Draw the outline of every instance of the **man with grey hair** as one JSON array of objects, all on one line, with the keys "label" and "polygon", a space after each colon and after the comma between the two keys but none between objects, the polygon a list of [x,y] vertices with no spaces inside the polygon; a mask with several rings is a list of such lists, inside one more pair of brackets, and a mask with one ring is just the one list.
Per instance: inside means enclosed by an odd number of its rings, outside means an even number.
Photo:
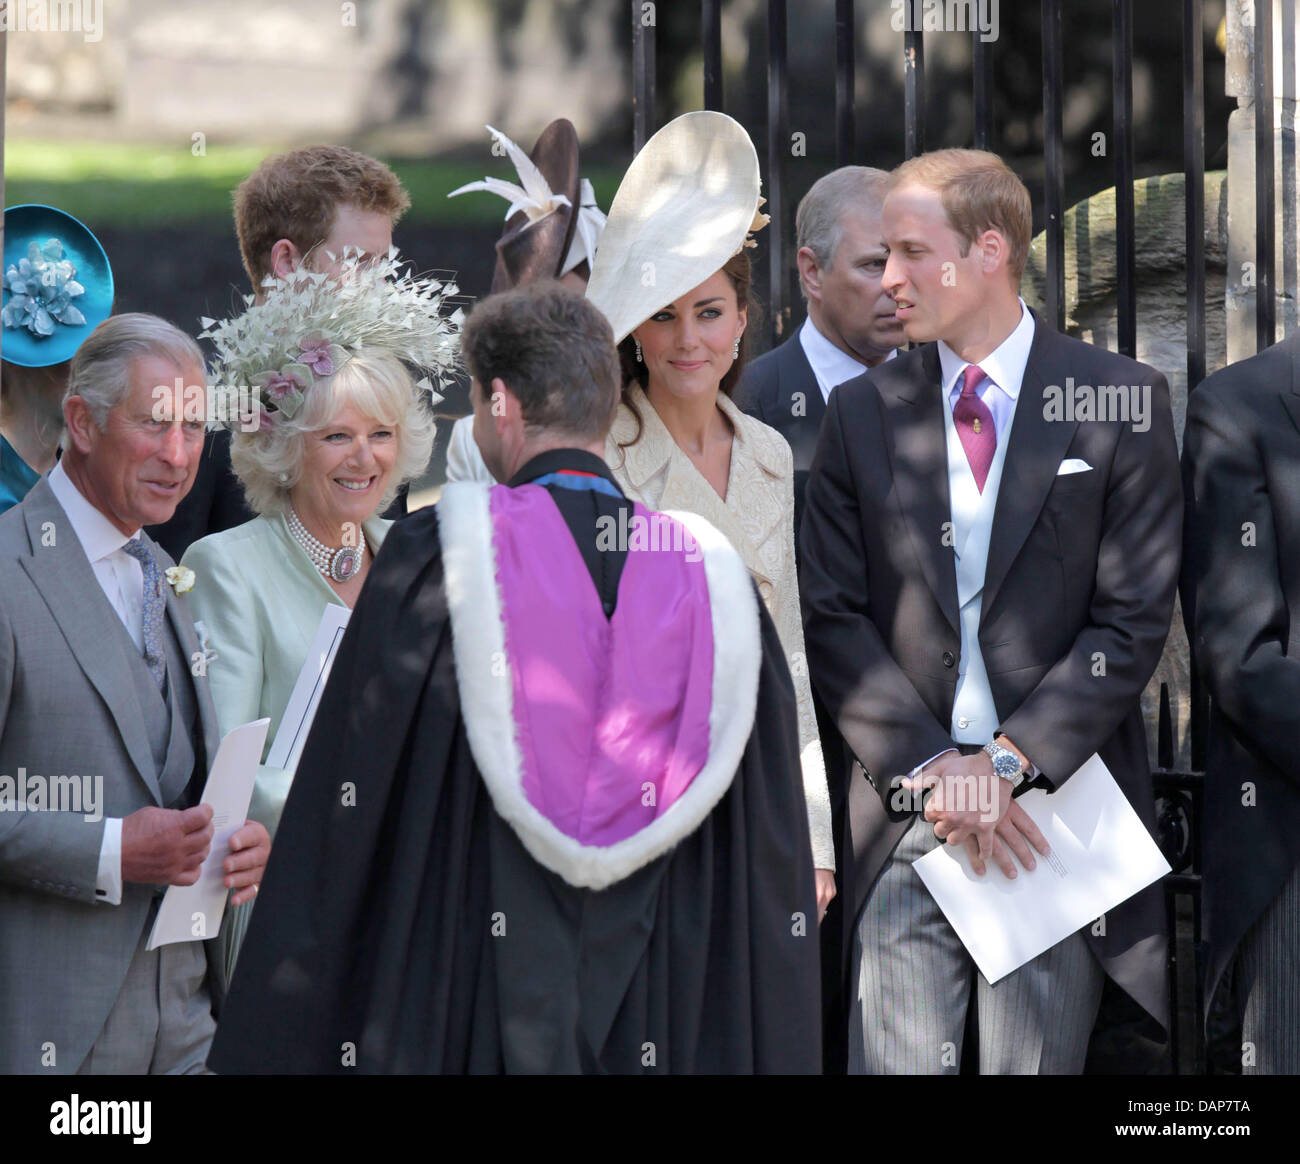
[{"label": "man with grey hair", "polygon": [[[205,431],[202,421],[174,415],[175,384],[204,386],[202,356],[194,341],[158,316],[127,314],[108,318],[91,333],[73,357],[63,408],[66,429],[61,462],[0,523],[0,1073],[184,1073],[202,1071],[222,985],[209,974],[203,941],[145,948],[166,886],[195,884],[214,837],[211,807],[197,803],[218,743],[218,728],[194,621],[167,571],[174,563],[141,529],[168,518],[193,481]],[[254,897],[270,852],[262,825],[246,823],[231,833],[221,875],[236,904]],[[198,936],[215,937],[197,918]]]},{"label": "man with grey hair", "polygon": [[[210,1062],[224,1072],[803,1073],[820,1068],[815,895],[792,687],[776,630],[740,557],[719,533],[692,515],[654,514],[626,499],[600,455],[621,391],[611,325],[588,300],[550,280],[489,297],[473,310],[461,338],[475,405],[474,435],[499,485],[448,483],[438,503],[393,526],[347,626],[277,833],[277,860],[253,919]],[[364,770],[366,795],[341,808],[339,774]]]},{"label": "man with grey hair", "polygon": [[880,285],[888,254],[881,237],[880,212],[890,179],[885,171],[861,166],[845,166],[819,178],[800,202],[796,214],[797,260],[807,316],[801,328],[778,347],[747,365],[739,392],[746,412],[783,433],[794,454],[795,541],[798,546],[804,491],[829,393],[838,385],[891,358],[905,339],[891,300]]}]

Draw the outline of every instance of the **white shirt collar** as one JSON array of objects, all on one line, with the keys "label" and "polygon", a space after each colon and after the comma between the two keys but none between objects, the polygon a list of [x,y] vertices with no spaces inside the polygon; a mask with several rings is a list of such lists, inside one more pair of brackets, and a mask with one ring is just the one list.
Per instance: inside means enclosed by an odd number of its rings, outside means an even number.
[{"label": "white shirt collar", "polygon": [[[807,316],[799,332],[800,343],[822,391],[824,397],[828,397],[830,390],[868,370],[866,365],[846,353],[823,335],[813,322],[811,316]],[[884,359],[892,359],[897,353],[892,349]]]},{"label": "white shirt collar", "polygon": [[89,502],[67,474],[61,459],[50,472],[47,479],[89,561],[93,563],[122,548],[131,537],[139,537],[140,530],[129,536],[123,534],[102,512]]},{"label": "white shirt collar", "polygon": [[[1022,314],[1017,325],[995,350],[978,363],[989,379],[1014,400],[1018,398],[1034,335],[1034,320],[1023,299],[1018,299]],[[955,353],[943,340],[937,344],[941,365],[945,394],[950,394],[958,378],[969,364]]]}]

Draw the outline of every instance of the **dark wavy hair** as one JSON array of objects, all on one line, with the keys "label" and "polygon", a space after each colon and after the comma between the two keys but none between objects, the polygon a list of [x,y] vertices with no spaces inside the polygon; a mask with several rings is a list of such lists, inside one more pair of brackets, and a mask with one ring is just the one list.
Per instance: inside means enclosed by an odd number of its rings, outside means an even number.
[{"label": "dark wavy hair", "polygon": [[[760,309],[752,294],[752,268],[747,247],[742,249],[724,264],[721,270],[727,277],[736,295],[738,310],[745,310],[747,315],[746,327],[742,334],[738,356],[720,382],[718,390],[730,398],[739,382],[748,358],[750,335],[757,321]],[[640,439],[644,425],[640,414],[630,396],[629,387],[636,382],[644,392],[648,386],[648,367],[635,359],[635,341],[630,333],[618,346],[618,352],[622,378],[621,400],[637,419],[637,431],[631,441],[620,444],[619,448],[626,448]]]}]

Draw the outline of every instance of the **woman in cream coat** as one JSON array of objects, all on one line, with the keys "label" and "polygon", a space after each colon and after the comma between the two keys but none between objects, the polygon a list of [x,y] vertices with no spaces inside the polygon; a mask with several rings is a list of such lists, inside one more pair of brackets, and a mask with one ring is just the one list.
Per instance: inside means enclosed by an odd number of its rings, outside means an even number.
[{"label": "woman in cream coat", "polygon": [[[366,349],[326,378],[316,380],[292,420],[278,419],[267,431],[234,433],[232,463],[257,518],[192,544],[181,563],[194,572],[196,582],[188,597],[213,656],[207,672],[222,732],[262,716],[270,719],[263,758],[270,748],[327,604],[352,608],[391,522],[377,516],[403,483],[422,473],[430,456],[434,428],[431,414],[403,364],[392,355]],[[261,764],[247,817],[261,822],[273,837],[292,781],[292,771]],[[226,973],[231,973],[253,905],[239,906],[223,934]]]},{"label": "woman in cream coat", "polygon": [[760,226],[757,158],[744,129],[721,113],[683,115],[659,131],[638,154],[614,198],[587,293],[610,319],[624,364],[624,396],[606,444],[606,459],[626,495],[657,511],[681,509],[700,514],[725,535],[744,560],[771,615],[787,655],[797,700],[801,759],[820,914],[834,897],[834,854],[829,797],[804,651],[793,538],[793,457],[787,442],[774,430],[741,412],[729,398],[744,365],[744,334],[749,312],[750,263],[744,245],[749,228]]}]

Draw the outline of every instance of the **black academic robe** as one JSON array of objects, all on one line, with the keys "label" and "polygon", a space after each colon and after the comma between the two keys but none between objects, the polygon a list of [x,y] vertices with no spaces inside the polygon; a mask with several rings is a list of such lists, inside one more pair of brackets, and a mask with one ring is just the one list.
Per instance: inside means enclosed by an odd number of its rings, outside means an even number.
[{"label": "black academic robe", "polygon": [[[668,852],[602,891],[576,888],[534,860],[496,810],[471,754],[457,686],[437,511],[430,507],[392,527],[354,611],[293,784],[209,1060],[218,1073],[479,1072],[817,1072],[821,1055],[815,896],[799,761],[793,687],[773,624],[759,601],[762,652],[755,720],[734,781],[701,825]],[[590,454],[573,454],[578,468],[608,470]]]}]

